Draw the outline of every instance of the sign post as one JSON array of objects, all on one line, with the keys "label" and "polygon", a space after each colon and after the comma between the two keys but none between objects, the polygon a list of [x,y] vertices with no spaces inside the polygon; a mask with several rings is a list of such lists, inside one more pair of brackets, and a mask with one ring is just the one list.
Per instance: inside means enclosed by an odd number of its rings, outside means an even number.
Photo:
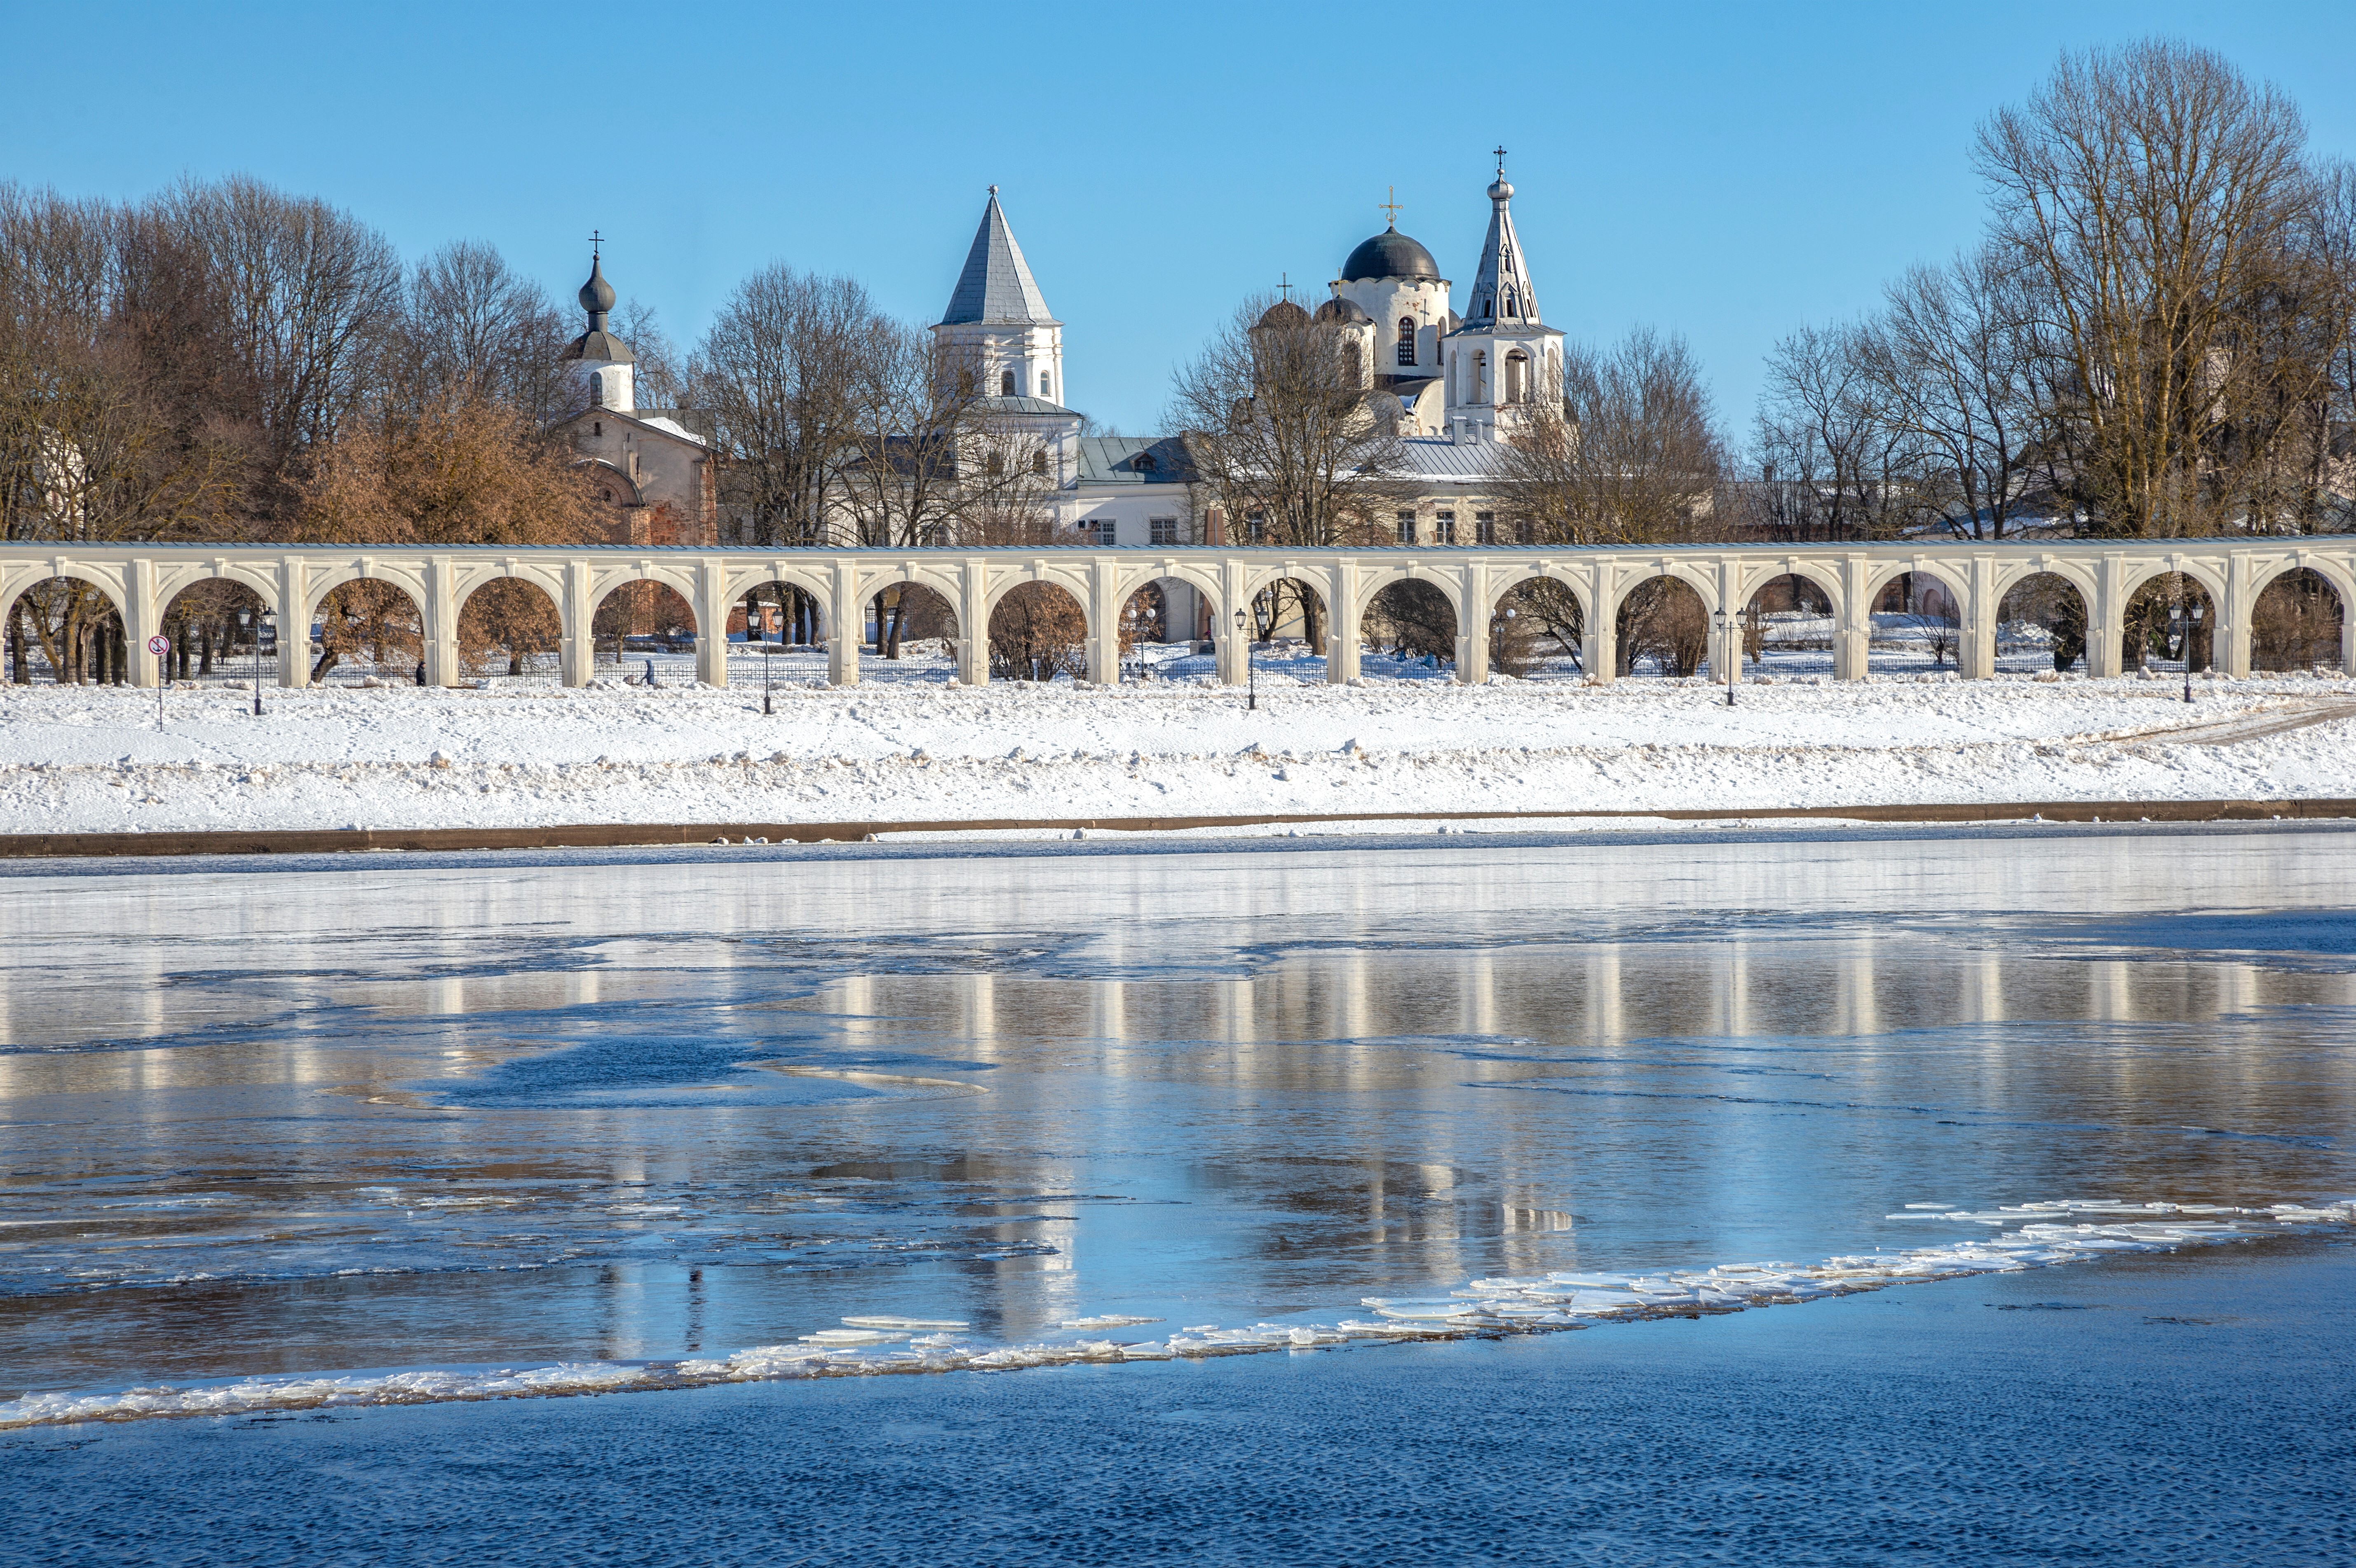
[{"label": "sign post", "polygon": [[165,728],[164,692],[169,670],[164,662],[173,645],[167,636],[157,633],[146,640],[146,650],[157,659],[157,683],[158,729],[160,732]]}]

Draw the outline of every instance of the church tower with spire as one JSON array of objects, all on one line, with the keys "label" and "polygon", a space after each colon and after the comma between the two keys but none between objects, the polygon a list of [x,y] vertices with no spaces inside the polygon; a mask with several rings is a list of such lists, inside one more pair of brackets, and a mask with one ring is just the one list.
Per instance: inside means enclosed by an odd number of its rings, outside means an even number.
[{"label": "church tower with spire", "polygon": [[1515,187],[1505,177],[1505,149],[1498,148],[1496,178],[1487,190],[1493,209],[1480,263],[1463,318],[1444,340],[1445,416],[1448,437],[1459,443],[1494,441],[1514,429],[1536,407],[1558,406],[1561,393],[1563,332],[1544,325],[1527,264],[1509,209]]},{"label": "church tower with spire", "polygon": [[946,312],[933,330],[952,362],[977,378],[977,388],[984,397],[1021,399],[1061,406],[1066,401],[1061,354],[1061,323],[1052,315],[1001,209],[996,186],[991,186],[982,219]]}]

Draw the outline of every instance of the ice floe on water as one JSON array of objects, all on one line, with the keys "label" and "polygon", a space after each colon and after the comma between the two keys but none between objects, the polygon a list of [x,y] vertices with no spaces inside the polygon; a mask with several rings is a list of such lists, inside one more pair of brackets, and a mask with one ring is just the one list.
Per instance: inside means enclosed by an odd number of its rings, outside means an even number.
[{"label": "ice floe on water", "polygon": [[797,1343],[749,1348],[722,1358],[560,1363],[527,1369],[426,1369],[381,1373],[259,1377],[201,1386],[154,1386],[96,1393],[37,1393],[0,1404],[0,1430],[87,1421],[661,1390],[758,1381],[924,1372],[987,1371],[1578,1329],[1594,1323],[1726,1313],[1937,1280],[2067,1264],[2114,1253],[2158,1252],[2356,1226],[2356,1199],[2257,1207],[2071,1199],[1977,1210],[1910,1203],[1889,1220],[1993,1226],[1995,1231],[1914,1247],[1828,1257],[1811,1264],[1767,1261],[1639,1272],[1568,1272],[1476,1279],[1438,1296],[1364,1298],[1373,1318],[1184,1327],[1162,1338],[1125,1340],[1097,1335],[1160,1319],[1108,1314],[1060,1320],[1062,1337],[1021,1344],[971,1339],[964,1319],[866,1314],[801,1337]]}]

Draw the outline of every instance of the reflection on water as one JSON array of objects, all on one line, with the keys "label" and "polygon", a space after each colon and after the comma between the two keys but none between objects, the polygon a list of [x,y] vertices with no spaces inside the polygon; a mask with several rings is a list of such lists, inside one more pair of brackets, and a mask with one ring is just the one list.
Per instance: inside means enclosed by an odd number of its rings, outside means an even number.
[{"label": "reflection on water", "polygon": [[1235,1322],[1509,1273],[1681,1266],[1920,1243],[1883,1217],[1901,1203],[2120,1198],[2250,1204],[2345,1195],[2356,1012],[2350,837],[2300,836],[1770,842],[1075,858],[424,869],[11,880],[0,907],[0,1109],[9,1149],[0,1245],[0,1392],[306,1369],[726,1352],[877,1312],[949,1317],[1011,1337],[1089,1313]]}]

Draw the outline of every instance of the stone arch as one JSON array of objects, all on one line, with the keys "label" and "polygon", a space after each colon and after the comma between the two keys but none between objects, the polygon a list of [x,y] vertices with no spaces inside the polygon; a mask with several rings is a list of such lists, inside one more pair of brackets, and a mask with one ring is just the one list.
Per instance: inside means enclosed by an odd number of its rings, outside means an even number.
[{"label": "stone arch", "polygon": [[[1796,561],[1787,570],[1754,578],[1745,584],[1740,608],[1742,651],[1755,665],[1762,665],[1770,647],[1780,649],[1785,656],[1822,654],[1829,664],[1838,635],[1839,583],[1837,575]],[[1809,624],[1821,618],[1826,624],[1820,639]],[[1770,617],[1783,618],[1771,625]]]},{"label": "stone arch", "polygon": [[2165,570],[2138,576],[2125,591],[2120,615],[2120,674],[2142,669],[2151,657],[2183,663],[2190,671],[2207,670],[2214,665],[2215,636],[2221,624],[2219,606],[2226,601],[2212,573]]},{"label": "stone arch", "polygon": [[669,572],[645,572],[616,575],[595,588],[587,608],[593,660],[610,651],[617,667],[626,667],[631,659],[647,659],[691,650],[701,629],[693,607],[691,589],[683,590]]},{"label": "stone arch", "polygon": [[1049,681],[1064,676],[1076,681],[1086,674],[1090,627],[1084,596],[1050,575],[1039,574],[1007,582],[989,597],[988,637],[990,678]]},{"label": "stone arch", "polygon": [[304,684],[322,683],[341,669],[353,681],[373,678],[413,679],[426,659],[426,628],[422,589],[403,579],[354,569],[338,571],[310,598],[311,609],[295,625],[280,624],[281,664],[298,645],[306,657],[311,645],[310,627],[317,625],[318,657],[312,661]]},{"label": "stone arch", "polygon": [[[2005,659],[2004,629],[2007,625],[2033,627],[2045,637],[2044,654],[2055,673],[2066,671],[2082,661],[2086,652],[2093,590],[2078,581],[2072,573],[2032,570],[2008,575],[1999,592],[1995,618],[1998,666]],[[2016,631],[2016,645],[2028,640]]]},{"label": "stone arch", "polygon": [[1627,584],[1615,597],[1612,629],[1616,676],[1634,676],[1640,664],[1649,659],[1659,676],[1687,678],[1699,673],[1708,660],[1713,642],[1714,586],[1682,571],[1658,571]]},{"label": "stone arch", "polygon": [[727,580],[724,603],[730,607],[725,636],[733,642],[738,638],[738,619],[744,620],[743,637],[746,643],[766,642],[783,647],[821,648],[832,633],[833,613],[823,585],[799,572],[733,572]]},{"label": "stone arch", "polygon": [[927,568],[914,561],[902,561],[857,574],[841,632],[857,642],[866,642],[873,627],[873,656],[898,661],[904,642],[927,640],[947,635],[954,643],[958,630],[941,632],[937,625],[945,613],[953,629],[962,626],[962,586],[954,571]]},{"label": "stone arch", "polygon": [[1365,596],[1355,632],[1360,643],[1376,647],[1404,662],[1428,660],[1434,670],[1460,664],[1464,624],[1459,607],[1462,599],[1425,572],[1386,573],[1390,579]]},{"label": "stone arch", "polygon": [[[1113,583],[1116,599],[1125,606],[1138,592],[1149,586],[1161,586],[1166,600],[1190,595],[1199,597],[1208,615],[1213,638],[1223,635],[1220,617],[1228,610],[1223,586],[1216,573],[1183,563],[1164,560],[1119,571]],[[1183,629],[1190,639],[1196,635],[1193,623]]]},{"label": "stone arch", "polygon": [[275,572],[268,568],[229,559],[217,562],[168,566],[159,565],[155,579],[157,603],[166,603],[190,588],[212,581],[229,581],[252,590],[273,614],[276,613],[281,584]]},{"label": "stone arch", "polygon": [[[0,625],[12,645],[6,679],[12,683],[32,684],[31,656],[37,651],[56,684],[78,684],[98,679],[112,684],[130,677],[128,647],[118,656],[112,626],[119,623],[127,637],[131,623],[118,586],[91,572],[68,571],[22,579],[0,597]],[[96,595],[94,607],[81,590]]]},{"label": "stone arch", "polygon": [[604,503],[617,509],[634,508],[644,505],[641,489],[636,481],[618,465],[606,459],[584,459],[574,466],[584,471],[588,482],[596,487]]},{"label": "stone arch", "polygon": [[981,607],[984,619],[994,613],[997,605],[1015,588],[1031,583],[1044,583],[1058,587],[1080,605],[1085,618],[1090,596],[1090,584],[1087,572],[1059,569],[1035,560],[1023,566],[1009,568],[992,574],[984,592]]},{"label": "stone arch", "polygon": [[[1499,672],[1518,677],[1541,659],[1551,656],[1569,657],[1583,668],[1584,645],[1589,624],[1590,596],[1589,583],[1567,570],[1548,565],[1506,580],[1490,593],[1486,607],[1490,638],[1490,665]],[[1545,644],[1550,641],[1559,649],[1557,655],[1545,654]]]},{"label": "stone arch", "polygon": [[[1885,653],[1897,651],[1891,645],[1907,645],[1931,658],[1934,669],[1959,665],[1964,625],[1972,618],[1972,597],[1968,576],[1947,562],[1933,560],[1901,560],[1883,564],[1866,578],[1862,620],[1869,628],[1866,639],[1867,666],[1869,669],[1875,641],[1876,615],[1901,617],[1897,625],[1881,626]],[[1902,582],[1909,586],[1901,606],[1889,611],[1879,608],[1893,585]],[[1926,592],[1916,578],[1929,578],[1932,592]]]},{"label": "stone arch", "polygon": [[159,631],[170,640],[171,647],[162,662],[162,679],[196,679],[218,675],[249,679],[253,672],[251,662],[241,668],[232,654],[252,624],[252,615],[273,616],[274,593],[265,592],[244,573],[205,573],[167,591],[158,589],[163,603],[158,619]]},{"label": "stone arch", "polygon": [[1466,618],[1466,608],[1462,597],[1462,585],[1454,576],[1418,560],[1402,563],[1376,562],[1359,575],[1358,600],[1352,613],[1361,618],[1379,595],[1399,581],[1419,581],[1436,588],[1448,603],[1450,610],[1461,624]]},{"label": "stone arch", "polygon": [[2132,603],[2146,586],[2157,579],[2174,576],[2189,579],[2201,588],[2211,606],[2231,606],[2225,579],[2205,562],[2179,557],[2161,560],[2129,558],[2120,582],[2121,606]]},{"label": "stone arch", "polygon": [[562,646],[562,584],[552,590],[548,571],[526,570],[485,573],[462,586],[455,597],[455,632],[460,663],[475,675],[519,677],[527,674],[527,662],[541,655],[555,658]]},{"label": "stone arch", "polygon": [[1247,614],[1246,642],[1265,645],[1281,638],[1297,637],[1306,645],[1309,658],[1322,659],[1326,656],[1334,630],[1334,610],[1327,585],[1312,575],[1278,567],[1248,576],[1245,593],[1239,606]]},{"label": "stone arch", "polygon": [[2253,671],[2279,671],[2311,668],[2329,663],[2346,667],[2348,660],[2348,617],[2351,596],[2340,575],[2311,563],[2286,563],[2259,578],[2253,592],[2248,621]]}]

